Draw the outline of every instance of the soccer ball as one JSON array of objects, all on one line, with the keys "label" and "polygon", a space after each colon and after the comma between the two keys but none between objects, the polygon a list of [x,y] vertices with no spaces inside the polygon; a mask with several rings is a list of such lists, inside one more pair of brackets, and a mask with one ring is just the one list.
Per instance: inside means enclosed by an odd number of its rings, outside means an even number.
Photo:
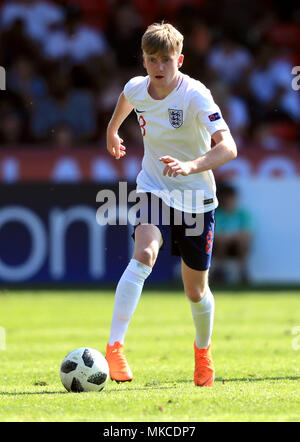
[{"label": "soccer ball", "polygon": [[108,379],[109,373],[109,367],[107,362],[103,355],[98,351],[94,349],[85,347],[81,347],[69,353],[62,362],[60,369],[60,377],[64,386],[68,391],[75,392],[101,391],[104,387]]}]

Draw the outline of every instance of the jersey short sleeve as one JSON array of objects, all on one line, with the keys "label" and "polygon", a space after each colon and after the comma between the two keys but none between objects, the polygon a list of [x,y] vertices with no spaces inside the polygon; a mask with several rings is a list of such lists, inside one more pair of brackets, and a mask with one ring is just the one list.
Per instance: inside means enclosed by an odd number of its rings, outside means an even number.
[{"label": "jersey short sleeve", "polygon": [[144,88],[145,84],[145,77],[141,76],[139,76],[133,78],[126,83],[123,91],[125,96],[130,103],[135,107],[136,101],[139,96],[140,98],[140,95]]},{"label": "jersey short sleeve", "polygon": [[214,101],[211,93],[209,89],[205,87],[202,83],[196,82],[197,85],[193,88],[192,95],[191,104],[192,108],[200,123],[206,128],[210,135],[214,133],[219,130],[229,130],[228,126],[224,120],[219,107]]}]

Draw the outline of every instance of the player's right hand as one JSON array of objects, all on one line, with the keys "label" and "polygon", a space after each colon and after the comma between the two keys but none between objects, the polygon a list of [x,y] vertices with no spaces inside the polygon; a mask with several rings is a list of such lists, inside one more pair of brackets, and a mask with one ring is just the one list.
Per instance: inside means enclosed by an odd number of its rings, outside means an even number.
[{"label": "player's right hand", "polygon": [[126,147],[121,143],[123,143],[123,139],[121,139],[117,133],[107,133],[107,149],[110,154],[117,159],[119,159],[126,155]]}]

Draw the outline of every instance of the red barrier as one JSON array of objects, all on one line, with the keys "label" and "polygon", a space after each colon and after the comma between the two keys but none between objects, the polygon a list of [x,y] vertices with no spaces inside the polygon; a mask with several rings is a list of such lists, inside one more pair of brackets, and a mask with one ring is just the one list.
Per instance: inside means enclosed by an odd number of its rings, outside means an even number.
[{"label": "red barrier", "polygon": [[[0,154],[0,182],[38,181],[73,182],[87,181],[92,182],[115,182],[123,179],[133,183],[140,169],[143,152],[142,148],[137,149],[129,148],[126,158],[118,161],[113,159],[107,152],[105,148],[83,148],[74,150],[34,149],[1,149]],[[267,151],[249,148],[241,151],[235,160],[219,168],[214,171],[216,178],[226,178],[254,176],[264,177],[269,176],[300,176],[300,151],[296,149],[284,149],[273,151]]]}]

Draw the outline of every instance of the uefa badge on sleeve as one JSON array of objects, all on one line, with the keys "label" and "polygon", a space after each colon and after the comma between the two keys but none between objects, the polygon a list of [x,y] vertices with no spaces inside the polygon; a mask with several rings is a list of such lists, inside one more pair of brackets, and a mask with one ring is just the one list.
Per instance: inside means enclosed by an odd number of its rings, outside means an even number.
[{"label": "uefa badge on sleeve", "polygon": [[221,118],[221,115],[217,112],[215,113],[208,116],[208,117],[211,122],[215,121]]},{"label": "uefa badge on sleeve", "polygon": [[183,110],[172,109],[168,109],[169,116],[169,120],[171,124],[174,128],[179,128],[183,123]]}]

